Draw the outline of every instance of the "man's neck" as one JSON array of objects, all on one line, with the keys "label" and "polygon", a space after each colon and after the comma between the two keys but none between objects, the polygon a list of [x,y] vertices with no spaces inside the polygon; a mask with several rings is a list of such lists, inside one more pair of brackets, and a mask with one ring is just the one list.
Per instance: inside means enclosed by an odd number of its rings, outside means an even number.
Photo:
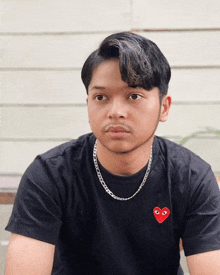
[{"label": "man's neck", "polygon": [[150,156],[151,146],[153,142],[153,138],[152,141],[150,141],[135,149],[130,152],[126,153],[115,153],[109,150],[98,142],[97,147],[97,156],[99,161],[104,168],[111,173],[115,175],[122,176],[129,176],[134,174],[141,170],[148,162]]}]

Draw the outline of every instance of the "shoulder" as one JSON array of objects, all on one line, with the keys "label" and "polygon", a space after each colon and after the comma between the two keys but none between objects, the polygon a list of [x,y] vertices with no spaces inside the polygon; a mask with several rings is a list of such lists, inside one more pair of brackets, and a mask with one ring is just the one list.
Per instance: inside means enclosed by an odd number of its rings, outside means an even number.
[{"label": "shoulder", "polygon": [[210,165],[205,161],[193,152],[189,150],[181,145],[164,138],[160,137],[155,137],[155,142],[158,152],[159,156],[165,165],[167,166],[167,165],[171,167],[175,170],[177,170],[182,171],[182,172],[191,170],[193,172],[200,172],[206,170],[206,171],[211,169]]},{"label": "shoulder", "polygon": [[214,174],[209,164],[197,155],[191,151],[184,147],[166,139],[157,137],[155,139],[155,145],[157,153],[157,157],[160,161],[158,162],[162,163],[163,171],[165,171],[166,178],[167,178],[173,188],[178,189],[181,194],[187,194],[193,197],[193,194],[198,194],[198,192],[206,193],[208,195],[211,193],[219,192],[219,188]]},{"label": "shoulder", "polygon": [[57,182],[63,177],[67,178],[76,171],[79,170],[79,166],[82,166],[86,161],[89,155],[91,155],[90,151],[92,151],[93,145],[95,141],[95,137],[91,134],[87,134],[79,137],[78,139],[67,142],[55,147],[44,153],[38,155],[28,167],[23,175],[22,180],[32,179],[33,181],[37,180],[39,182],[47,182],[51,181],[53,182]]},{"label": "shoulder", "polygon": [[163,164],[164,169],[166,172],[166,176],[172,187],[178,195],[177,198],[179,203],[181,201],[181,197],[186,199],[186,203],[189,207],[189,205],[202,204],[204,200],[209,200],[206,198],[212,198],[213,202],[217,200],[216,204],[220,204],[220,197],[219,188],[214,174],[209,164],[197,155],[186,148],[173,142],[163,138],[156,137],[155,142],[157,145],[158,152],[158,156]]},{"label": "shoulder", "polygon": [[36,157],[26,170],[25,174],[32,172],[37,172],[39,175],[39,168],[41,173],[44,172],[56,174],[56,172],[60,172],[64,169],[67,170],[76,167],[77,170],[77,165],[81,162],[85,162],[85,160],[92,149],[95,141],[95,137],[91,134],[88,134],[81,136],[75,140],[70,141],[59,145],[49,150],[44,153],[37,155]]},{"label": "shoulder", "polygon": [[80,160],[81,157],[82,159],[82,153],[86,153],[87,152],[92,148],[92,143],[93,145],[95,141],[95,137],[91,134],[85,134],[87,135],[83,135],[78,138],[59,145],[51,149],[44,153],[37,156],[37,158],[39,158],[43,160],[44,161],[51,162],[49,161],[54,162],[59,159],[66,159],[71,158],[71,160]]},{"label": "shoulder", "polygon": [[58,202],[60,200],[60,196],[63,197],[63,201],[65,201],[65,197],[68,193],[72,184],[75,180],[74,176],[78,173],[82,173],[80,167],[83,167],[87,161],[89,151],[92,151],[93,146],[91,145],[95,142],[95,138],[92,134],[88,134],[82,136],[75,140],[70,141],[60,145],[42,154],[38,155],[26,170],[21,179],[19,186],[19,193],[23,194],[23,195],[29,192],[35,190],[35,193],[42,193],[47,194],[54,197],[52,198]]},{"label": "shoulder", "polygon": [[25,174],[30,176],[31,174],[40,177],[44,176],[44,177],[52,179],[56,179],[65,176],[66,179],[75,172],[79,171],[82,166],[87,162],[88,158],[92,155],[93,145],[95,141],[95,138],[93,134],[87,134],[82,136],[81,136],[75,140],[72,140],[55,147],[44,153],[37,156],[27,169]]}]

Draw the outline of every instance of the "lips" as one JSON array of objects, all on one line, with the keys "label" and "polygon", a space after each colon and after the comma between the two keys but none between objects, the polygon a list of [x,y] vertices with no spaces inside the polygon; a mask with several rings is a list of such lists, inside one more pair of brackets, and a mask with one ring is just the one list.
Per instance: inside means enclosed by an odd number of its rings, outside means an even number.
[{"label": "lips", "polygon": [[106,128],[106,132],[119,133],[128,133],[129,131],[129,129],[127,127],[123,126],[109,126]]},{"label": "lips", "polygon": [[127,137],[131,131],[130,131],[129,127],[122,125],[124,126],[120,125],[110,125],[105,128],[105,131],[109,136],[110,137],[114,139],[119,140],[123,139]]}]

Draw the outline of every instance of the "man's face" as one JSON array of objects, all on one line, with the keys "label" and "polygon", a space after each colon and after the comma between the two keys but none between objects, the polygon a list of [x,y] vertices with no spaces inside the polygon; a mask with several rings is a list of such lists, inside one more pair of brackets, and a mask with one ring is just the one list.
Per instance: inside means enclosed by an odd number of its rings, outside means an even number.
[{"label": "man's face", "polygon": [[92,131],[98,140],[100,145],[105,147],[108,150],[115,153],[125,153],[130,152],[145,145],[148,146],[152,144],[153,140],[153,136],[159,121],[166,121],[169,109],[171,98],[166,96],[162,99],[162,103],[160,105],[159,96],[159,88],[153,88],[151,92],[139,87],[133,88],[128,86],[121,78],[119,67],[119,62],[116,60],[108,60],[103,62],[94,70],[91,82],[88,88],[88,96],[87,101],[90,126]]}]

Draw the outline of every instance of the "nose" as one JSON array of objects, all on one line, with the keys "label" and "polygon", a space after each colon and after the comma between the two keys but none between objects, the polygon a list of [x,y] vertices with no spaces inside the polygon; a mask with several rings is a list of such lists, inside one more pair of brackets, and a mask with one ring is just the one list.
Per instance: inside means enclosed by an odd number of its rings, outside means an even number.
[{"label": "nose", "polygon": [[125,102],[122,102],[124,101],[118,99],[114,99],[111,103],[109,107],[108,116],[111,119],[115,119],[126,118],[127,115],[127,111]]}]

